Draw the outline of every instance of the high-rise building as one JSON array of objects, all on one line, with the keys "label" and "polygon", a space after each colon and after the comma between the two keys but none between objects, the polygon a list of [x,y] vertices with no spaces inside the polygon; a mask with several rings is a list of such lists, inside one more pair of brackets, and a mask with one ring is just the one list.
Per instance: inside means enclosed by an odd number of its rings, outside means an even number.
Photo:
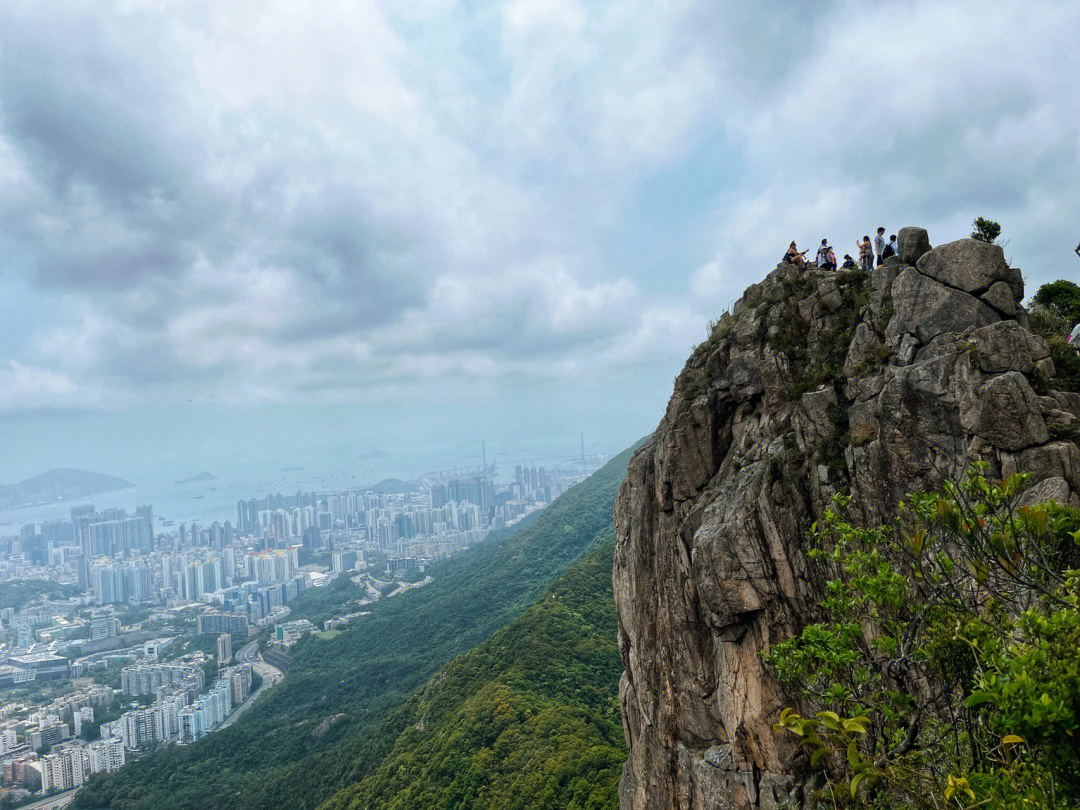
[{"label": "high-rise building", "polygon": [[219,674],[228,666],[232,658],[232,641],[231,636],[227,633],[222,633],[217,640],[217,654]]},{"label": "high-rise building", "polygon": [[101,739],[89,744],[86,749],[89,762],[90,773],[115,773],[125,764],[125,752],[122,739],[117,737]]},{"label": "high-rise building", "polygon": [[218,634],[227,633],[243,636],[247,634],[248,628],[247,618],[244,614],[236,613],[215,613],[200,614],[197,618],[197,629],[199,634],[210,633]]},{"label": "high-rise building", "polygon": [[74,710],[73,715],[73,726],[75,736],[84,736],[84,733],[93,722],[94,718],[94,711],[92,706],[85,706]]},{"label": "high-rise building", "polygon": [[90,634],[91,640],[95,641],[116,636],[116,622],[114,610],[111,604],[91,611],[90,622]]},{"label": "high-rise building", "polygon": [[40,761],[43,792],[68,789],[80,786],[85,782],[90,772],[89,761],[86,750],[81,744],[66,746],[42,757]]}]

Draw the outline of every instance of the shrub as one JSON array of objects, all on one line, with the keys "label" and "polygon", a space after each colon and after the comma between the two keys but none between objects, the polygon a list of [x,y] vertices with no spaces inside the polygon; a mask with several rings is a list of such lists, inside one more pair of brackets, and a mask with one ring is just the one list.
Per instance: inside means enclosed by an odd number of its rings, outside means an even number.
[{"label": "shrub", "polygon": [[947,483],[942,492],[911,495],[891,523],[862,529],[846,518],[850,498],[841,495],[812,531],[810,557],[826,584],[820,620],[766,653],[766,661],[799,704],[782,712],[776,732],[798,736],[825,787],[817,794],[821,806],[1059,808],[1080,806],[1080,571],[1074,570],[1080,558],[1080,513],[1052,504],[1018,506],[1028,476],[1015,475],[1001,482],[987,481],[981,464],[961,484]]},{"label": "shrub", "polygon": [[1064,325],[1064,331],[1068,331],[1072,326],[1080,321],[1080,286],[1068,280],[1058,280],[1042,285],[1032,298],[1034,302],[1060,319]]},{"label": "shrub", "polygon": [[1001,231],[1001,227],[998,222],[981,217],[977,217],[973,223],[973,231],[970,238],[990,243],[994,243],[1000,235]]}]

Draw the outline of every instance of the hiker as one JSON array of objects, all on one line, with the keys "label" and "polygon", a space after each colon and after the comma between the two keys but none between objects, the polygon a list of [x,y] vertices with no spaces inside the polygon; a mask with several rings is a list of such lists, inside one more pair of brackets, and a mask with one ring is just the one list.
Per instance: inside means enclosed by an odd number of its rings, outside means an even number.
[{"label": "hiker", "polygon": [[792,264],[802,268],[806,266],[805,255],[806,251],[798,251],[795,241],[792,241],[784,257],[784,262]]},{"label": "hiker", "polygon": [[1075,253],[1079,256],[1080,256],[1080,244],[1079,242],[1077,246],[1074,250]]},{"label": "hiker", "polygon": [[818,250],[816,256],[816,263],[819,269],[826,270],[836,270],[836,258],[832,248],[828,244],[827,239],[822,239],[821,245]]},{"label": "hiker", "polygon": [[859,249],[859,263],[862,270],[868,271],[872,268],[873,256],[871,243],[869,235],[864,235],[862,242],[857,240],[857,244]]},{"label": "hiker", "polygon": [[856,263],[850,254],[845,254],[844,257],[845,260],[841,269],[850,271],[851,270],[857,269]]},{"label": "hiker", "polygon": [[1069,343],[1072,348],[1080,354],[1080,323],[1077,323],[1070,332],[1066,339],[1067,343]]},{"label": "hiker", "polygon": [[894,234],[889,237],[890,241],[885,245],[880,256],[881,261],[889,258],[889,257],[897,255],[897,244],[896,242],[897,236]]},{"label": "hiker", "polygon": [[886,229],[882,226],[877,228],[876,235],[874,241],[874,252],[877,258],[877,266],[880,267],[883,260],[883,252],[885,245],[884,233]]}]

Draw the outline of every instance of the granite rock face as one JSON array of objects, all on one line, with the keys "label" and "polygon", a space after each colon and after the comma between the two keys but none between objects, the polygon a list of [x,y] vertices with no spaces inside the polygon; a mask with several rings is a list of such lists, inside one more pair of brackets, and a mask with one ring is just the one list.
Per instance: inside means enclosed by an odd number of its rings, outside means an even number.
[{"label": "granite rock face", "polygon": [[1030,470],[1037,485],[1027,497],[1047,496],[1080,505],[1080,446],[1051,436],[1068,434],[1080,421],[1080,396],[1046,390],[1054,368],[1045,342],[1026,328],[1022,279],[994,246],[965,239],[932,249],[922,228],[901,230],[899,260],[869,273],[821,273],[782,265],[750,289],[688,360],[661,423],[632,461],[615,507],[617,538],[613,577],[624,671],[620,694],[629,755],[621,783],[622,810],[662,808],[802,808],[814,786],[800,782],[791,735],[778,735],[771,727],[789,700],[762,662],[762,651],[797,632],[810,620],[822,586],[805,556],[807,532],[836,492],[850,491],[857,519],[868,524],[886,518],[906,494],[962,475],[974,460],[986,460],[995,475]]}]

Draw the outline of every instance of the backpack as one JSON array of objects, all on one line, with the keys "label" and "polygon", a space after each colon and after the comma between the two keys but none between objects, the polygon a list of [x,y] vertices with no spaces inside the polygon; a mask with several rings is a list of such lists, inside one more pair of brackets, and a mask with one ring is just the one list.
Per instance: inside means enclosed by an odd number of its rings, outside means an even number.
[{"label": "backpack", "polygon": [[896,254],[893,248],[891,243],[887,243],[884,248],[881,255],[883,259],[888,258]]}]

